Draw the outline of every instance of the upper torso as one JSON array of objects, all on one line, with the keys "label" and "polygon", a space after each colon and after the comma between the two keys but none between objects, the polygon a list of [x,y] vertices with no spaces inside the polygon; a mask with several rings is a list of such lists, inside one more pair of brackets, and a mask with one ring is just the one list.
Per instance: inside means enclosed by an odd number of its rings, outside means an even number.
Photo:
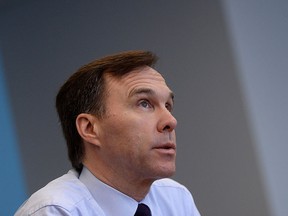
[{"label": "upper torso", "polygon": [[[66,174],[50,183],[35,193],[20,207],[15,216],[31,215],[35,216],[42,215],[67,215],[74,216],[79,215],[92,216],[112,216],[116,215],[133,216],[138,206],[138,202],[122,193],[114,189],[100,181],[96,178],[84,167],[80,176],[75,170],[71,170]],[[200,215],[195,205],[192,197],[189,191],[182,185],[170,179],[161,179],[153,183],[148,194],[141,202],[149,206],[153,216],[198,216]]]}]

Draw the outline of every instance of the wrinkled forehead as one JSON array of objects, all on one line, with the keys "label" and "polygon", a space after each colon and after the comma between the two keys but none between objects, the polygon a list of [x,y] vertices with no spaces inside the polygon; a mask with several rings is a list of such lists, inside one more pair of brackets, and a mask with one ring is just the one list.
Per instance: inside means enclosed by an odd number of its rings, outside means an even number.
[{"label": "wrinkled forehead", "polygon": [[131,71],[121,76],[121,77],[110,74],[109,73],[105,75],[105,81],[108,86],[107,85],[108,88],[113,86],[114,85],[123,85],[128,89],[138,86],[145,86],[149,87],[155,86],[169,89],[164,78],[159,72],[152,68],[148,66],[143,66],[145,67],[138,68]]}]

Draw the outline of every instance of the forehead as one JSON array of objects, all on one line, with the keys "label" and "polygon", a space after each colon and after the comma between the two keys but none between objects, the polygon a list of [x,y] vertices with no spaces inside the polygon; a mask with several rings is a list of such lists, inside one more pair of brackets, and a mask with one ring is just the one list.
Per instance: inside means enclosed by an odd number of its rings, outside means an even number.
[{"label": "forehead", "polygon": [[162,91],[166,91],[171,92],[165,81],[165,80],[161,74],[152,68],[147,66],[145,67],[139,68],[132,71],[119,78],[118,77],[114,77],[111,75],[107,75],[106,77],[106,81],[108,90],[113,90],[111,89],[117,88],[121,86],[126,89],[128,93],[136,89],[137,88],[151,88],[156,90],[158,89]]}]

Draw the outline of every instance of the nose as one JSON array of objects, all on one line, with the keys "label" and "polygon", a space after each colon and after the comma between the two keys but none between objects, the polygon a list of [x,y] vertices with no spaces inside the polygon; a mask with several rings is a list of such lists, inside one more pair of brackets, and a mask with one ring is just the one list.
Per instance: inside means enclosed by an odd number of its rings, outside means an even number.
[{"label": "nose", "polygon": [[172,114],[172,113],[165,108],[166,109],[161,112],[161,116],[158,125],[158,131],[162,133],[163,132],[171,132],[175,129],[177,125],[177,121],[175,117]]}]

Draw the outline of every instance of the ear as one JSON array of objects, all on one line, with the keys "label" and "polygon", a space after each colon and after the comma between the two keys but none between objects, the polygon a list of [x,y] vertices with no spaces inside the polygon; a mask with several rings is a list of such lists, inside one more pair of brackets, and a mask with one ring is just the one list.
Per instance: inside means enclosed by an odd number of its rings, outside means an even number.
[{"label": "ear", "polygon": [[99,146],[100,143],[98,138],[99,138],[98,130],[97,117],[93,115],[85,113],[82,113],[78,115],[76,119],[76,126],[79,134],[82,138],[85,141],[92,144]]}]

